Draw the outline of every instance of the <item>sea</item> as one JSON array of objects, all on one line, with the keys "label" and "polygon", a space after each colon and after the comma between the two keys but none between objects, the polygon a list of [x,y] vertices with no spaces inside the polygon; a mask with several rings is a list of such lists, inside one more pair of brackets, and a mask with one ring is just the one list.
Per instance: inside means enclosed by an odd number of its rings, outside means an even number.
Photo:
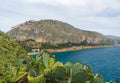
[{"label": "sea", "polygon": [[64,63],[64,64],[69,61],[73,63],[80,62],[84,64],[86,64],[90,65],[93,71],[93,73],[98,73],[102,75],[104,79],[104,81],[110,81],[110,80],[114,81],[115,79],[120,80],[120,45],[118,46],[112,46],[97,48],[92,48],[79,50],[69,51],[61,52],[53,53],[51,54],[55,55],[56,59],[56,61],[60,61]]}]

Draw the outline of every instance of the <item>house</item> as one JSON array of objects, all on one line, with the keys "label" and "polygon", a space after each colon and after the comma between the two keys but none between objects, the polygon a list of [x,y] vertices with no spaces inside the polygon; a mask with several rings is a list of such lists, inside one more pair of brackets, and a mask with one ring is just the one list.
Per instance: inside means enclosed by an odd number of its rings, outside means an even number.
[{"label": "house", "polygon": [[35,53],[37,52],[40,53],[40,50],[38,49],[32,49],[32,52]]},{"label": "house", "polygon": [[40,49],[31,49],[33,50],[29,53],[27,54],[30,55],[40,55]]}]

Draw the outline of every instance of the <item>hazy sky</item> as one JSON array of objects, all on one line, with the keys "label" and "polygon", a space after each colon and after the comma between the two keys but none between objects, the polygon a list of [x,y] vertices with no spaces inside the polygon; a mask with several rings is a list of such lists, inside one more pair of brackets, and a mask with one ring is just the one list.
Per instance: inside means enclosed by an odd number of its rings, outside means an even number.
[{"label": "hazy sky", "polygon": [[69,23],[76,27],[81,29],[95,31],[105,34],[117,35],[120,36],[120,0],[0,0],[0,30],[5,31],[5,32],[11,29],[11,27],[24,22],[28,20],[32,20],[51,19],[58,20]]}]

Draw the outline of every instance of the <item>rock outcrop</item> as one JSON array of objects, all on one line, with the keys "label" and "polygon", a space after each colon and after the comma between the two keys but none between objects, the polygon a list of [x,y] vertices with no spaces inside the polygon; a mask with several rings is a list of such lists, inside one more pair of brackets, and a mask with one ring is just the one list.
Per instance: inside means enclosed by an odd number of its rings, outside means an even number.
[{"label": "rock outcrop", "polygon": [[[10,35],[15,39],[20,42],[28,41],[30,40],[31,42],[31,40],[37,43],[46,43],[55,44],[55,45],[57,44],[74,43],[87,45],[89,44],[93,45],[106,44],[113,44],[113,40],[112,42],[111,40],[107,38],[103,35],[97,32],[87,31],[76,28],[73,26],[67,23],[61,22],[63,21],[51,20],[41,20],[39,21],[32,20],[28,21],[24,23],[17,25],[13,27],[12,28],[8,33]],[[32,47],[36,47],[36,46],[32,44],[34,43],[29,44],[34,46]],[[39,44],[35,44],[37,45]]]}]

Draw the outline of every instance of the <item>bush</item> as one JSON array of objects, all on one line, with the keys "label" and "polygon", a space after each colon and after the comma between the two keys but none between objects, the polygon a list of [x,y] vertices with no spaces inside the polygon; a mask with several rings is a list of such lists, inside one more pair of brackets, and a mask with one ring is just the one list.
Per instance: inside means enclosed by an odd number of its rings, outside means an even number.
[{"label": "bush", "polygon": [[14,65],[10,65],[10,71],[5,75],[7,76],[1,76],[1,78],[6,78],[5,80],[1,79],[1,83],[7,82],[12,83],[14,82],[19,83],[27,83],[25,82],[32,83],[104,83],[102,76],[97,73],[98,74],[93,74],[91,67],[85,64],[80,64],[82,63],[78,62],[74,64],[70,62],[68,62],[65,64],[64,64],[61,62],[56,62],[54,57],[48,53],[46,52],[44,52],[40,55],[42,56],[36,56],[36,58],[32,58],[31,56],[27,56],[27,58],[23,59],[18,59]]}]

